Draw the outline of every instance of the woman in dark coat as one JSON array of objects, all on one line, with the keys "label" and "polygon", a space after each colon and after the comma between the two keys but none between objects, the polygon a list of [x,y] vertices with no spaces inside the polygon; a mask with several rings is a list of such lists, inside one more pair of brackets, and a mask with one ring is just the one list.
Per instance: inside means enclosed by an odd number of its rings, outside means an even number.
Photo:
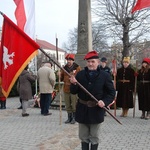
[{"label": "woman in dark coat", "polygon": [[36,80],[36,76],[34,75],[32,75],[27,71],[28,67],[26,67],[23,71],[19,77],[19,91],[20,97],[22,100],[22,115],[23,117],[28,116],[30,115],[27,113],[26,113],[28,106],[28,100],[31,99],[32,99],[32,90],[31,83],[32,83]]},{"label": "woman in dark coat", "polygon": [[[150,117],[150,69],[149,65],[150,63],[150,59],[148,58],[144,58],[143,60],[141,69],[138,71],[138,75],[137,78],[139,82],[138,85],[138,96],[139,106],[139,110],[143,111],[142,112],[141,119],[149,119]],[[147,113],[145,116],[145,112],[147,111]]]},{"label": "woman in dark coat", "polygon": [[134,70],[131,68],[130,63],[130,59],[129,57],[125,57],[123,60],[123,66],[117,70],[117,74],[116,78],[117,82],[117,88],[116,90],[118,91],[116,101],[117,108],[118,107],[122,108],[122,112],[121,117],[126,117],[128,113],[129,108],[133,108],[133,95],[135,80],[134,74]]}]

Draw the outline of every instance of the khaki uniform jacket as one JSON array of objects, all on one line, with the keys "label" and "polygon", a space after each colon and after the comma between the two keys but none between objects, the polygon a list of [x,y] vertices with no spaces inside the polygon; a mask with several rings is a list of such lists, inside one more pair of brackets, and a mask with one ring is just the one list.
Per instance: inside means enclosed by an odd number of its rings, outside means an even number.
[{"label": "khaki uniform jacket", "polygon": [[[65,82],[64,83],[64,89],[63,87],[64,92],[69,93],[70,93],[70,86],[71,84],[69,78],[70,78],[62,69],[61,74],[61,81]],[[70,73],[72,75],[76,76],[77,73],[81,70],[80,66],[75,63],[72,63],[74,64],[70,67],[69,68],[66,64],[64,68],[68,73]]]}]

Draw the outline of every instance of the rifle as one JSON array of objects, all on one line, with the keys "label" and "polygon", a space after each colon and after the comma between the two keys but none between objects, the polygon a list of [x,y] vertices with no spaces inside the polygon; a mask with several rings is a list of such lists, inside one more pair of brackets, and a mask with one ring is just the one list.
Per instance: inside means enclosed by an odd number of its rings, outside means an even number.
[{"label": "rifle", "polygon": [[[38,49],[46,56],[55,64],[62,70],[70,77],[71,77],[71,73],[70,75],[63,67],[61,67],[59,63],[58,63],[54,60],[41,48]],[[99,101],[85,88],[78,82],[76,84],[85,92],[90,96],[91,96],[91,98],[95,100],[97,102]],[[122,125],[122,124],[109,110],[105,107],[102,108],[113,118],[120,124]]]}]

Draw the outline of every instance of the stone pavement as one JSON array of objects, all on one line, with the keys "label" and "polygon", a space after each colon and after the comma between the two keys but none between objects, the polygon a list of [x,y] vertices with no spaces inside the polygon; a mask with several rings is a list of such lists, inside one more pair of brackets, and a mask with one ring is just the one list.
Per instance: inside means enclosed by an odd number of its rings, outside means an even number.
[{"label": "stone pavement", "polygon": [[[40,116],[40,108],[34,108],[32,107],[28,108],[29,117],[21,117],[21,110],[16,109],[19,107],[19,97],[9,98],[8,97],[6,105],[8,109],[4,110],[0,110],[0,150],[81,150],[80,141],[78,138],[78,124],[73,125],[69,124],[63,124],[67,117],[67,114],[65,110],[62,110],[61,116],[59,109],[50,109],[50,112],[52,112],[52,116]],[[140,119],[141,112],[136,108],[135,118],[133,118],[133,109],[130,109],[128,117],[124,118],[118,116],[121,114],[121,110],[117,110],[117,117],[122,123],[122,125],[119,124],[113,119],[108,115],[105,117],[105,121],[102,125],[101,130],[101,142],[99,145],[99,150],[150,150],[150,120],[146,120]],[[112,112],[113,114],[113,110],[109,110]]]}]

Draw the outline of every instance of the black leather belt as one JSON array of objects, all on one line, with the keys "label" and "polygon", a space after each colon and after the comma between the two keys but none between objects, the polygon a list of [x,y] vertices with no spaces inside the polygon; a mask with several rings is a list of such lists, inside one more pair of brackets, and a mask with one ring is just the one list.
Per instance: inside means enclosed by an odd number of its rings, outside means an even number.
[{"label": "black leather belt", "polygon": [[88,106],[89,107],[96,107],[97,106],[97,102],[93,100],[89,100],[87,101],[80,99],[79,100],[80,103]]}]

